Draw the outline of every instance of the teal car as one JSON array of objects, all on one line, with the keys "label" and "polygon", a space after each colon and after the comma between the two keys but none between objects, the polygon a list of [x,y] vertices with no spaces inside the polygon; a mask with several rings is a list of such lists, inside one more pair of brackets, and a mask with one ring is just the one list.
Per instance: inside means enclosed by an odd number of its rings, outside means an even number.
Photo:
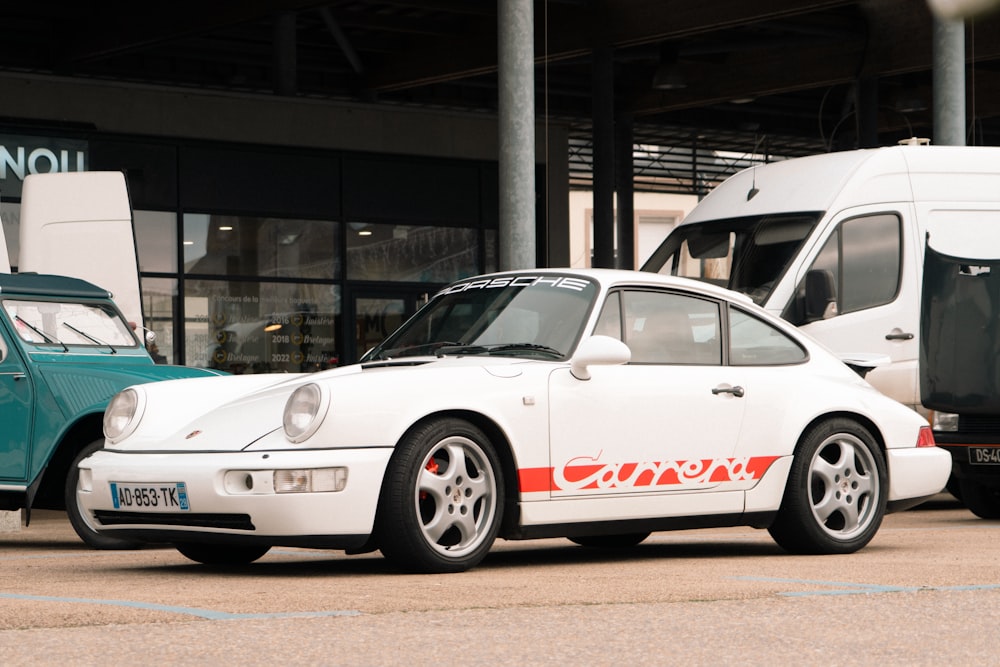
[{"label": "teal car", "polygon": [[86,281],[70,277],[23,273],[0,275],[0,510],[25,509],[29,521],[31,508],[66,510],[74,530],[90,547],[108,549],[134,547],[131,541],[99,535],[80,511],[76,503],[77,463],[104,444],[102,425],[104,409],[113,395],[129,385],[172,379],[221,374],[209,369],[156,364],[112,299],[111,293]]}]

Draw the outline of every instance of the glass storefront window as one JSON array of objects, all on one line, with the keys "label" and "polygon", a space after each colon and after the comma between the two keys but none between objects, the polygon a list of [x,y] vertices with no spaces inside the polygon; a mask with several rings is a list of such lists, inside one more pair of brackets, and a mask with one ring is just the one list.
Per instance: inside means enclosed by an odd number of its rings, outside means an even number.
[{"label": "glass storefront window", "polygon": [[176,252],[177,216],[176,212],[146,211],[135,210],[133,214],[134,226],[140,271],[149,272],[171,273],[177,270]]},{"label": "glass storefront window", "polygon": [[183,218],[184,270],[190,274],[260,277],[282,277],[330,279],[339,277],[338,226],[336,222],[247,216],[232,216],[186,213]]},{"label": "glass storefront window", "polygon": [[[141,282],[143,315],[146,329],[155,334],[155,343],[145,345],[156,363],[176,363],[174,350],[175,346],[174,316],[177,293],[177,281],[173,279],[144,277]],[[146,332],[137,332],[141,339],[146,340]]]},{"label": "glass storefront window", "polygon": [[347,278],[357,280],[377,280],[440,283],[446,283],[479,273],[479,244],[477,230],[468,228],[419,226],[352,222],[347,225]]},{"label": "glass storefront window", "polygon": [[343,349],[339,336],[341,311],[340,287],[327,284],[246,282],[217,280],[187,280],[185,284],[185,333],[186,365],[221,369],[235,374],[277,372],[311,372],[333,367],[339,364]]},{"label": "glass storefront window", "polygon": [[18,263],[19,252],[20,204],[8,203],[4,202],[0,208],[0,222],[2,222],[2,234],[6,241],[7,251],[11,267],[16,267]]}]

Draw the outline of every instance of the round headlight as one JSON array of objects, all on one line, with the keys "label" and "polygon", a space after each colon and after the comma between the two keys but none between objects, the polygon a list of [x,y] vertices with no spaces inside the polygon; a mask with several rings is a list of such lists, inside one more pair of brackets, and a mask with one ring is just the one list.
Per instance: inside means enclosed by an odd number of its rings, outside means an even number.
[{"label": "round headlight", "polygon": [[329,402],[328,394],[318,385],[314,383],[309,383],[298,388],[293,392],[286,403],[283,416],[283,425],[286,436],[293,443],[302,442],[314,434],[321,424],[326,413]]},{"label": "round headlight", "polygon": [[112,443],[120,441],[133,432],[138,424],[143,405],[143,398],[135,388],[128,388],[115,395],[109,403],[105,411],[103,421],[103,429],[105,437]]}]

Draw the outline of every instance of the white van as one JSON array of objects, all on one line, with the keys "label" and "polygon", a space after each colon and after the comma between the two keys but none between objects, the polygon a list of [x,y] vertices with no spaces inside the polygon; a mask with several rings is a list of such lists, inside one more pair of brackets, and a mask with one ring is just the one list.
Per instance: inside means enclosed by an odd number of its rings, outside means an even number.
[{"label": "white van", "polygon": [[866,379],[886,394],[921,412],[918,370],[921,277],[926,234],[936,226],[957,221],[1000,226],[1000,147],[897,146],[817,155],[772,163],[743,170],[716,187],[668,236],[642,268],[648,271],[696,277],[744,292],[762,306],[796,324],[840,354],[873,353],[890,356],[891,363],[873,370]]}]

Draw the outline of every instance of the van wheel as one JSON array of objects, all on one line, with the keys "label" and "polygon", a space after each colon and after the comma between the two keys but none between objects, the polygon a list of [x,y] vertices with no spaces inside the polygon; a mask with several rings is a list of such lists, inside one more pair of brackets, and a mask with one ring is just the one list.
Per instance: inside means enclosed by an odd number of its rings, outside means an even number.
[{"label": "van wheel", "polygon": [[984,519],[1000,519],[1000,490],[969,479],[963,479],[960,483],[960,500],[973,514]]},{"label": "van wheel", "polygon": [[77,489],[79,477],[78,463],[103,447],[104,443],[103,438],[92,442],[83,448],[74,459],[67,474],[66,479],[64,496],[65,506],[70,523],[77,535],[91,548],[106,550],[126,550],[139,548],[142,544],[136,541],[102,535],[96,531],[93,519],[80,507],[77,496]]},{"label": "van wheel", "polygon": [[888,488],[885,459],[879,446],[869,431],[857,422],[843,418],[835,418],[821,423],[806,434],[796,451],[780,508],[769,532],[781,547],[792,553],[819,554],[840,554],[851,553],[865,546],[874,536],[880,526],[885,513]]}]

